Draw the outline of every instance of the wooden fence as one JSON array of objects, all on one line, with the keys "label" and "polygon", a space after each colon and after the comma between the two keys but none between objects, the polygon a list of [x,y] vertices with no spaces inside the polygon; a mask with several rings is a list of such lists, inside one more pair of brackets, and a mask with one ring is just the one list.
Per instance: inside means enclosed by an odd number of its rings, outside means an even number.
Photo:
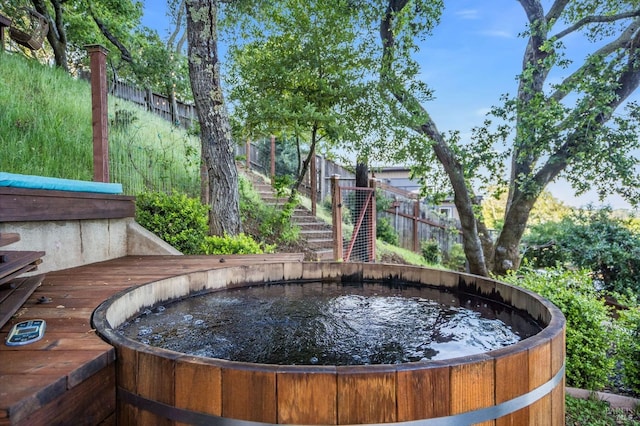
[{"label": "wooden fence", "polygon": [[[390,200],[392,206],[384,211],[378,211],[378,218],[386,218],[399,236],[399,247],[420,253],[422,241],[436,240],[442,251],[449,252],[453,244],[462,242],[459,222],[455,217],[442,215],[441,210],[452,211],[452,206],[430,206],[419,200],[416,194],[407,191],[381,182],[377,182],[377,188],[378,196],[383,196]],[[331,197],[331,184],[332,176],[339,175],[339,185],[343,187],[350,187],[355,186],[355,174],[348,169],[320,155],[315,156],[318,187],[316,189],[317,200],[322,201]],[[271,155],[269,147],[265,144],[251,144],[238,147],[237,155],[246,155],[249,160],[249,167],[258,171],[266,176],[270,176],[270,167]],[[301,193],[310,197],[312,189],[310,176],[307,172],[300,189]]]},{"label": "wooden fence", "polygon": [[[184,128],[188,130],[194,128],[198,122],[195,105],[191,103],[187,103],[173,99],[173,102],[170,97],[153,92],[149,89],[142,89],[120,81],[109,81],[109,94],[118,98],[129,101],[141,106],[152,113],[157,115],[164,119]],[[81,73],[79,77],[88,81],[90,77],[89,73]]]},{"label": "wooden fence", "polygon": [[114,96],[124,99],[142,106],[149,111],[178,126],[188,129],[194,128],[197,122],[195,106],[193,104],[180,102],[174,99],[173,102],[169,97],[152,92],[150,89],[141,89],[122,82],[111,82],[109,89],[109,93]]},{"label": "wooden fence", "polygon": [[387,218],[399,237],[399,246],[415,252],[421,252],[421,241],[437,240],[439,248],[444,252],[449,252],[453,243],[462,243],[458,220],[452,217],[444,216],[440,211],[439,206],[428,206],[413,193],[378,181],[378,197],[382,196],[391,201],[391,206],[383,211],[378,211],[378,216]]}]

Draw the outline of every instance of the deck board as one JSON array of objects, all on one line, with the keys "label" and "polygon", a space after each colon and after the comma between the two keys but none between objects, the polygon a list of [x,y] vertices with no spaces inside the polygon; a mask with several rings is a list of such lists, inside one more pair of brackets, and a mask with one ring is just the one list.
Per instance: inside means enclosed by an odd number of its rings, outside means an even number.
[{"label": "deck board", "polygon": [[[115,361],[115,349],[100,338],[91,327],[91,315],[97,306],[111,296],[130,287],[173,276],[217,268],[269,262],[303,261],[303,254],[275,254],[267,255],[211,256],[130,256],[59,271],[48,272],[42,282],[9,322],[0,329],[0,339],[5,340],[12,324],[22,320],[40,318],[47,322],[46,332],[42,340],[24,346],[12,347],[0,344],[0,424],[18,424],[37,418],[58,406],[77,406],[77,415],[81,415],[83,410],[96,408],[83,407],[91,401],[64,405],[66,401],[83,401],[78,390],[83,386],[95,386],[90,383],[98,375],[103,375]],[[73,417],[74,412],[67,407],[64,414]],[[97,419],[101,414],[106,417],[109,413],[94,413]],[[111,409],[107,403],[105,409]]]},{"label": "deck board", "polygon": [[16,278],[11,281],[0,286],[0,327],[5,324],[26,301],[29,297],[41,283],[43,279],[42,275],[37,276]]}]

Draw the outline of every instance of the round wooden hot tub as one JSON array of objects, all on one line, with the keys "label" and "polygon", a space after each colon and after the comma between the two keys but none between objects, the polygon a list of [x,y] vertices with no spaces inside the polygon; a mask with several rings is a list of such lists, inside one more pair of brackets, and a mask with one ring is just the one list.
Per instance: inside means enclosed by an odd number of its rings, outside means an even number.
[{"label": "round wooden hot tub", "polygon": [[[533,293],[493,280],[470,275],[424,268],[381,264],[325,263],[273,263],[211,270],[178,276],[129,289],[101,304],[94,314],[93,323],[99,334],[117,349],[117,424],[129,425],[192,424],[254,426],[269,424],[361,424],[404,423],[412,425],[564,425],[565,320],[561,312],[549,302]],[[476,355],[440,360],[388,365],[343,366],[290,366],[254,364],[191,356],[142,344],[126,338],[116,332],[116,328],[145,308],[196,293],[261,283],[340,280],[344,277],[385,282],[403,281],[441,287],[448,290],[468,293],[499,301],[529,313],[543,328],[541,332],[510,346]]]}]

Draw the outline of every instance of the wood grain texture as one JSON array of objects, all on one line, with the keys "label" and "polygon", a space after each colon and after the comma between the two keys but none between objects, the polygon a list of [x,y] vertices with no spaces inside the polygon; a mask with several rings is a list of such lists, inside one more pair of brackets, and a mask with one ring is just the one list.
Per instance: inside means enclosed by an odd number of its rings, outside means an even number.
[{"label": "wood grain texture", "polygon": [[[501,403],[525,394],[529,391],[529,379],[528,375],[529,367],[529,359],[528,352],[526,350],[495,358],[495,374],[496,380],[495,384],[496,404]],[[496,426],[520,426],[529,424],[529,409],[526,407],[522,409],[496,420]]]},{"label": "wood grain texture", "polygon": [[214,415],[222,416],[222,374],[220,368],[205,362],[198,358],[194,357],[183,357],[176,360],[175,381],[175,406],[181,408]]},{"label": "wood grain texture", "polygon": [[248,369],[244,370],[222,368],[222,417],[229,417],[237,419],[270,423],[277,423],[276,395],[276,376],[275,371],[264,371]]},{"label": "wood grain texture", "polygon": [[445,363],[430,368],[399,370],[397,374],[398,386],[398,421],[407,421],[434,418],[450,415],[450,369]]},{"label": "wood grain texture", "polygon": [[98,219],[106,219],[135,217],[135,197],[119,195],[65,191],[42,190],[4,187],[0,187],[0,222],[17,222],[40,221]]},{"label": "wood grain texture", "polygon": [[[495,378],[494,361],[490,359],[481,360],[479,356],[473,358],[473,362],[463,363],[451,366],[451,410],[452,414],[462,413],[482,408],[493,406],[495,403],[495,397],[494,393],[495,385]],[[489,422],[478,423],[478,425],[486,426],[493,425],[495,421],[487,421]]]},{"label": "wood grain texture", "polygon": [[[111,296],[130,287],[163,278],[224,267],[274,261],[302,261],[303,254],[279,254],[273,255],[211,256],[131,256],[59,271],[48,272],[40,285],[7,323],[0,327],[0,340],[4,340],[13,324],[24,319],[42,318],[48,323],[43,340],[21,347],[0,346],[0,423],[12,424],[20,419],[35,415],[50,401],[64,402],[65,395],[75,398],[69,391],[81,385],[107,366],[115,362],[116,350],[96,335],[91,323],[91,315],[97,306]],[[157,371],[147,359],[140,367],[145,373],[139,374],[138,354],[134,349],[118,348],[118,372],[113,371],[113,383],[117,377],[119,385],[134,393],[138,393],[138,379],[143,379],[140,387],[151,395],[158,394],[158,400],[162,400],[164,389],[171,388],[164,378],[154,378],[145,372]],[[119,424],[140,424],[148,419],[138,409],[121,402],[117,418]],[[39,298],[46,298],[48,303],[40,303]],[[158,424],[155,419],[151,419],[147,424]]]},{"label": "wood grain texture", "polygon": [[[551,366],[551,341],[547,340],[529,349],[529,370],[530,390],[537,388],[550,380],[553,376]],[[539,424],[549,424],[552,411],[552,394],[548,394],[529,406],[530,416],[530,424],[536,425]]]},{"label": "wood grain texture", "polygon": [[296,373],[292,372],[279,372],[277,376],[278,422],[288,424],[323,424],[332,425],[337,423],[337,378],[335,373],[305,372]]},{"label": "wood grain texture", "polygon": [[396,400],[396,371],[383,371],[375,372],[365,367],[352,367],[338,370],[338,424],[372,423],[385,423],[397,421]]}]

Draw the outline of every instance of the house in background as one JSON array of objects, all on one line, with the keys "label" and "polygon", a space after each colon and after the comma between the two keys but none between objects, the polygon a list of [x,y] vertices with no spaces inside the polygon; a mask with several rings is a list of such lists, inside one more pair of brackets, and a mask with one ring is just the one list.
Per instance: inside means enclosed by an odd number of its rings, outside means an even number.
[{"label": "house in background", "polygon": [[[418,195],[420,190],[420,185],[417,181],[410,178],[410,168],[398,166],[396,167],[389,167],[375,168],[370,173],[372,177],[383,183]],[[455,220],[458,223],[460,218],[454,203],[452,197],[448,197],[446,200],[437,206],[427,206],[432,210],[438,213],[442,218]]]}]

